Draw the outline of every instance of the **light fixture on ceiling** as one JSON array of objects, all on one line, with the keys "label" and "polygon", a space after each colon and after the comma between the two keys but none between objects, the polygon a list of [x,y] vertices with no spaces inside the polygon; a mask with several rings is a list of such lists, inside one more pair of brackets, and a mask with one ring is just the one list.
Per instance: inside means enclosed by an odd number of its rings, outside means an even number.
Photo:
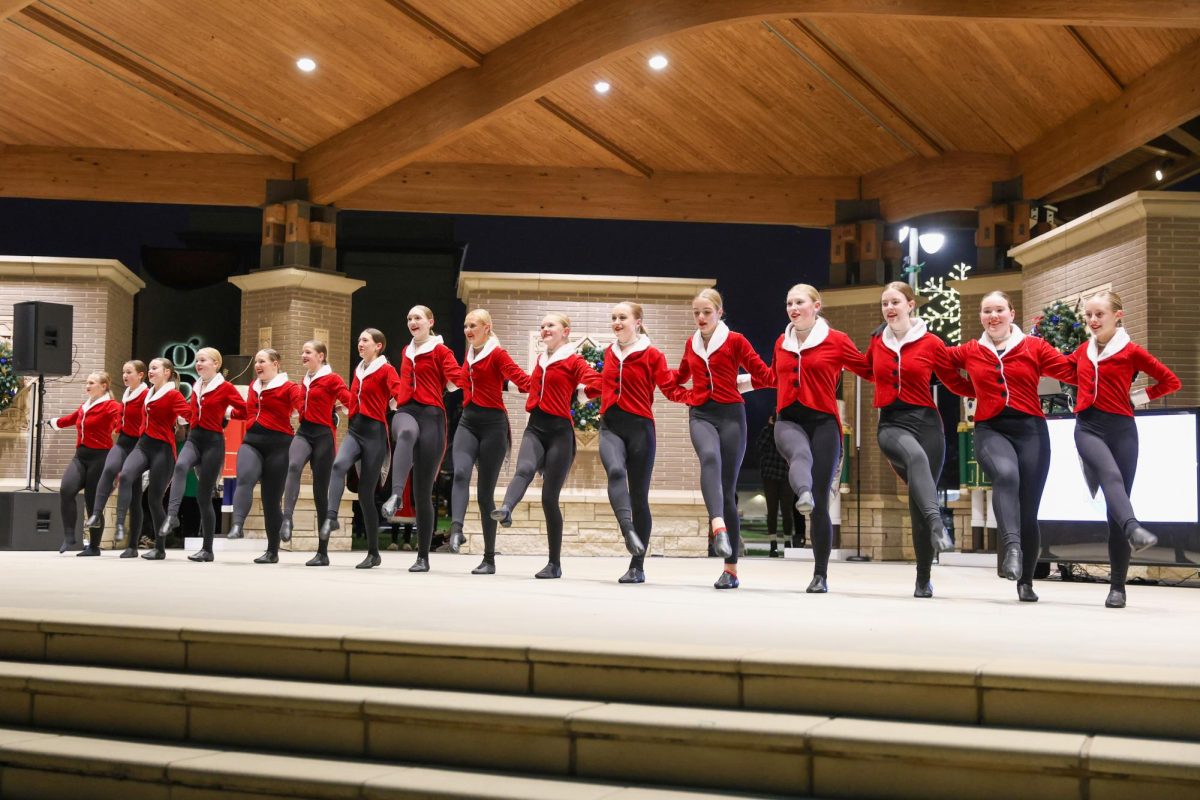
[{"label": "light fixture on ceiling", "polygon": [[648,63],[651,68],[657,71],[661,71],[667,67],[669,63],[668,59],[664,55],[656,54],[649,59]]},{"label": "light fixture on ceiling", "polygon": [[1162,168],[1156,169],[1154,174],[1155,180],[1160,182],[1163,180],[1164,176]]},{"label": "light fixture on ceiling", "polygon": [[898,232],[898,240],[901,244],[907,240],[909,253],[903,260],[904,267],[910,285],[914,290],[918,288],[919,270],[922,265],[918,262],[920,250],[930,254],[936,254],[945,244],[945,235],[937,232],[921,233],[916,227],[902,226]]},{"label": "light fixture on ceiling", "polygon": [[1165,172],[1175,165],[1174,159],[1166,158],[1161,161],[1156,167],[1154,173],[1155,180],[1159,182],[1163,181],[1165,176]]},{"label": "light fixture on ceiling", "polygon": [[296,63],[297,68],[304,72],[313,72],[317,66],[316,62],[311,58],[307,57],[299,58]]},{"label": "light fixture on ceiling", "polygon": [[596,82],[594,85],[594,90],[600,94],[605,94],[609,92],[611,88],[611,86],[609,82],[601,80]]}]

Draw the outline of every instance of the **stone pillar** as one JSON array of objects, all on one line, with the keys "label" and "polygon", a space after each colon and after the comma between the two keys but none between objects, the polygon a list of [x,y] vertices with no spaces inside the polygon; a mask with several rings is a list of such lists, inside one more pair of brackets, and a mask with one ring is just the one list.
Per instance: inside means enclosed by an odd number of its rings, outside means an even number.
[{"label": "stone pillar", "polygon": [[[88,372],[106,370],[112,379],[114,396],[121,397],[120,371],[124,362],[132,357],[133,296],[146,285],[118,260],[0,256],[0,336],[11,339],[14,303],[29,301],[43,301],[73,305],[74,375],[48,380],[45,413],[48,419],[73,411],[83,401],[83,388]],[[0,488],[19,488],[26,484],[29,442],[27,391],[20,403],[0,414]],[[50,432],[45,435],[42,468],[43,483],[55,489],[75,450],[74,431]],[[111,536],[111,524],[105,534]]]},{"label": "stone pillar", "polygon": [[[303,343],[312,339],[320,339],[329,345],[330,365],[348,381],[353,365],[338,363],[338,355],[344,352],[343,344],[350,340],[351,295],[366,283],[334,273],[287,267],[232,277],[228,280],[242,291],[240,350],[250,355],[267,346],[280,352],[283,368],[293,380],[300,380],[305,372],[299,357]],[[295,527],[290,549],[302,551],[315,549],[317,524],[312,497],[310,472],[306,469],[294,520]],[[330,541],[330,550],[349,550],[351,546],[351,495],[346,493],[339,514],[341,528]],[[261,509],[257,498],[244,528],[247,538],[265,538]],[[338,437],[344,434],[344,421]]]},{"label": "stone pillar", "polygon": [[[642,303],[647,332],[673,368],[679,365],[685,340],[694,331],[690,302],[698,291],[713,285],[713,280],[632,277],[464,272],[459,277],[458,294],[468,309],[485,307],[492,315],[496,335],[520,367],[532,370],[537,328],[546,311],[565,312],[572,319],[571,341],[587,338],[602,348],[611,342],[610,313],[612,305],[627,299]],[[657,453],[650,497],[655,521],[650,550],[654,554],[702,556],[707,554],[707,516],[699,488],[698,463],[689,439],[686,408],[655,394]],[[561,500],[565,518],[564,553],[568,555],[619,555],[626,553],[607,498],[605,474],[595,447],[581,445]],[[514,514],[514,527],[499,530],[497,549],[506,553],[545,553],[544,517],[538,500],[540,487],[536,481]],[[523,395],[505,397],[513,434],[513,451],[499,478],[498,501],[511,479],[527,418]],[[466,531],[472,552],[482,552],[478,511],[473,502],[468,507]]]}]

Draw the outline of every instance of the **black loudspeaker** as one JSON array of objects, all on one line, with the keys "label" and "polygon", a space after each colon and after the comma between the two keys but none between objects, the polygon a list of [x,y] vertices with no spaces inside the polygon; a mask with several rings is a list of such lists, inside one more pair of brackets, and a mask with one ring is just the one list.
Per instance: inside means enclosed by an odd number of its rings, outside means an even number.
[{"label": "black loudspeaker", "polygon": [[0,492],[0,551],[19,550],[58,550],[62,537],[59,497],[57,492]]},{"label": "black loudspeaker", "polygon": [[72,359],[73,307],[69,305],[35,301],[14,304],[12,341],[15,373],[21,375],[68,376],[72,374]]}]

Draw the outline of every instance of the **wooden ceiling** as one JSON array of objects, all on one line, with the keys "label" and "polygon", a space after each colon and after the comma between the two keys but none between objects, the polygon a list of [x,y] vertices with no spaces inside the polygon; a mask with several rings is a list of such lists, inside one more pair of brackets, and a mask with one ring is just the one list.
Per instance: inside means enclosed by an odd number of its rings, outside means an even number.
[{"label": "wooden ceiling", "polygon": [[[1179,126],[1200,115],[1200,0],[577,0],[295,0],[267,7],[241,0],[0,0],[0,196],[251,205],[262,203],[266,179],[307,179],[314,201],[361,209],[831,225],[837,200],[877,200],[888,220],[987,204],[994,182],[1021,177],[1026,198],[1075,197],[1107,164],[1143,164],[1129,156],[1159,137],[1177,132],[1184,162],[1196,156]],[[669,67],[656,73],[645,63],[651,54],[667,55]],[[294,67],[303,55],[319,63],[311,75]],[[605,96],[592,89],[598,79],[613,85]]]}]

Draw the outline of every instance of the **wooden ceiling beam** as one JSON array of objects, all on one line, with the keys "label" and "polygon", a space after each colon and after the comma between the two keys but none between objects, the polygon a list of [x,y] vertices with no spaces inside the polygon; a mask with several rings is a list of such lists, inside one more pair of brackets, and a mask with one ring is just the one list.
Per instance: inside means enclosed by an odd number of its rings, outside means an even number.
[{"label": "wooden ceiling beam", "polygon": [[1079,48],[1090,60],[1104,77],[1108,85],[1108,95],[1110,99],[1123,91],[1125,86],[1116,74],[1095,49],[1088,43],[1074,26],[1067,26],[1064,28]]},{"label": "wooden ceiling beam", "polygon": [[415,164],[348,196],[338,206],[362,210],[609,219],[780,224],[818,227],[833,225],[835,200],[857,198],[858,179],[853,177],[801,178],[782,176],[655,172],[651,177],[633,176],[611,169],[522,167],[487,165]]},{"label": "wooden ceiling beam", "polygon": [[[37,7],[27,7],[21,11],[21,21],[33,23],[57,38],[73,54],[171,106],[193,116],[229,137],[260,153],[293,162],[299,159],[301,149],[286,142],[194,90],[181,84],[158,68],[98,39],[72,21]],[[93,58],[103,62],[96,65]]]},{"label": "wooden ceiling beam", "polygon": [[651,178],[653,170],[620,147],[549,99],[544,97],[536,101],[537,105],[560,120],[583,137],[593,148],[598,150],[601,156],[610,161],[615,160],[618,169],[628,174]]},{"label": "wooden ceiling beam", "polygon": [[1075,115],[1016,154],[1017,172],[1023,176],[1023,188],[1026,197],[1040,198],[1186,122],[1200,114],[1200,48],[1188,46],[1133,82],[1115,99],[1099,102]]},{"label": "wooden ceiling beam", "polygon": [[464,67],[473,68],[482,64],[485,55],[477,50],[464,40],[404,0],[386,0],[387,3],[431,34],[435,39],[448,45],[458,52]]},{"label": "wooden ceiling beam", "polygon": [[549,93],[556,83],[593,64],[617,58],[649,42],[703,27],[782,18],[856,14],[921,19],[1018,22],[1054,25],[1151,25],[1159,27],[1200,27],[1200,0],[1030,0],[1012,0],[966,3],[956,0],[692,0],[686,4],[671,0],[592,0],[577,4],[485,55],[480,67],[453,72],[305,152],[300,161],[299,174],[308,179],[314,201],[329,204],[412,162],[419,160],[515,106]]},{"label": "wooden ceiling beam", "polygon": [[0,0],[0,23],[6,19],[21,11],[26,7],[33,4],[36,0]]},{"label": "wooden ceiling beam", "polygon": [[931,159],[918,157],[863,175],[861,195],[866,199],[879,199],[882,216],[889,222],[898,222],[929,213],[952,210],[973,210],[991,202],[993,183],[1009,179],[1013,173],[1012,157],[1005,155],[953,152]]},{"label": "wooden ceiling beam", "polygon": [[1182,128],[1176,128],[1167,131],[1164,135],[1170,138],[1187,149],[1190,153],[1200,155],[1200,139],[1192,135]]},{"label": "wooden ceiling beam", "polygon": [[0,151],[0,197],[191,204],[254,206],[263,203],[267,180],[287,180],[292,178],[293,165],[271,157],[252,155],[183,153],[177,152],[102,150],[14,146],[10,145]]}]

